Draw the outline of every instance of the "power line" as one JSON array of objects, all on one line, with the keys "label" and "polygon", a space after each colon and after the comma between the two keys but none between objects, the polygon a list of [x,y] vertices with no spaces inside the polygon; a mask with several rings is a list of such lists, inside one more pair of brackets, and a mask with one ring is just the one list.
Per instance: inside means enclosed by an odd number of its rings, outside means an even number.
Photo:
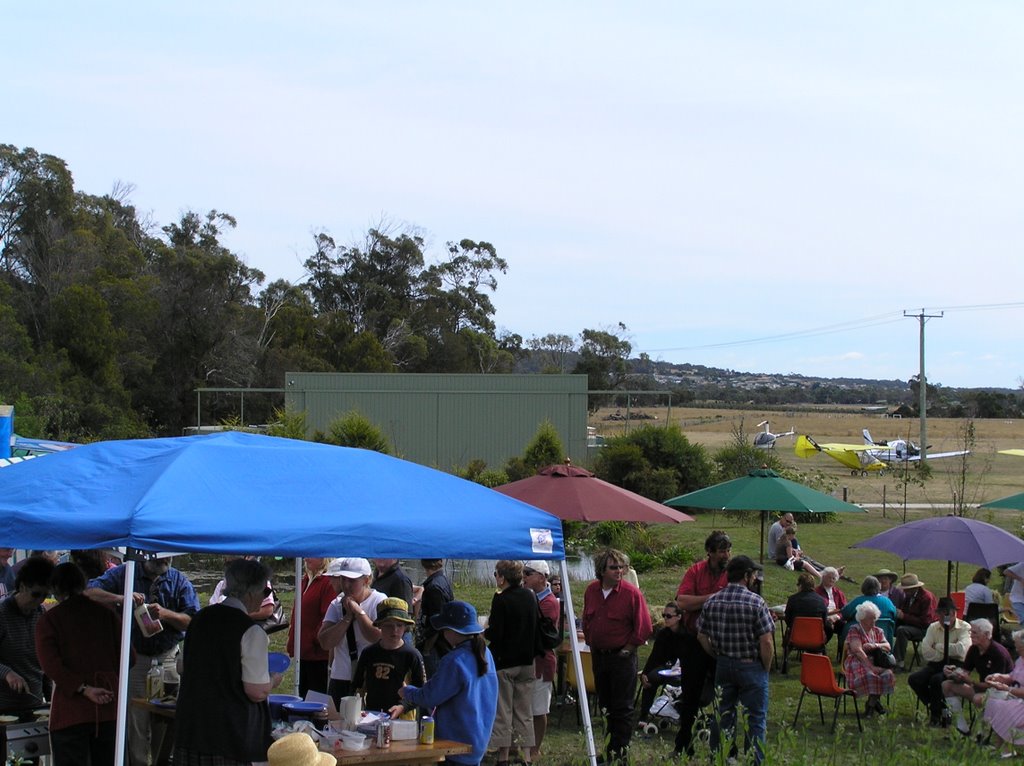
[{"label": "power line", "polygon": [[[740,347],[744,346],[765,344],[820,336],[870,328],[900,322],[904,317],[903,311],[895,311],[886,313],[829,325],[786,333],[717,343],[654,349],[642,349],[644,353],[652,354]],[[1024,302],[1012,302],[1014,303],[976,304],[942,307],[927,307],[919,310],[952,312],[985,311],[1024,308]]]}]

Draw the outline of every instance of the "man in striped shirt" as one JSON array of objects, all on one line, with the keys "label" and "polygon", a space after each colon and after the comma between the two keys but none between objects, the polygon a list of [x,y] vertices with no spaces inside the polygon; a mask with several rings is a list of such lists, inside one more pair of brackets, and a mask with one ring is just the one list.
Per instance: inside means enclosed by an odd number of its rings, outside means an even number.
[{"label": "man in striped shirt", "polygon": [[698,640],[708,653],[716,657],[715,686],[719,696],[716,714],[711,731],[711,744],[716,750],[723,738],[731,738],[735,732],[737,701],[743,705],[747,719],[745,746],[747,758],[760,765],[763,759],[768,699],[768,674],[773,655],[774,620],[763,598],[749,589],[762,567],[747,556],[740,555],[730,559],[726,570],[728,585],[705,602],[698,623]]}]

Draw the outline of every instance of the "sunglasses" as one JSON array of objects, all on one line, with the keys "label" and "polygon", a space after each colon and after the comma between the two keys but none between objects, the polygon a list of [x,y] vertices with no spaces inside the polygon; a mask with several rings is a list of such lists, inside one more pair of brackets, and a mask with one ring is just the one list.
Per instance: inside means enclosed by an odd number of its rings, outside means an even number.
[{"label": "sunglasses", "polygon": [[663,613],[662,618],[666,620],[669,619],[676,618],[680,616],[678,613]]}]

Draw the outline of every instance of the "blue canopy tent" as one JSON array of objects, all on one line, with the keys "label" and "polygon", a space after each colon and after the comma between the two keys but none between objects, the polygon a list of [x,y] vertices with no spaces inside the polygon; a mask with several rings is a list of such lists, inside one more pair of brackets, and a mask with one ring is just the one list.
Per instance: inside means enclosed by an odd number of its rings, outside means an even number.
[{"label": "blue canopy tent", "polygon": [[[563,582],[568,586],[560,521],[548,513],[458,477],[375,452],[238,432],[225,432],[192,437],[98,442],[0,470],[0,541],[9,546],[36,549],[125,547],[131,551],[170,551],[276,555],[292,557],[352,555],[387,558],[562,559]],[[128,652],[122,652],[121,692],[118,697],[118,763],[122,758]],[[126,610],[122,628],[123,645],[130,643],[131,613]],[[127,557],[126,602],[134,579],[134,559]],[[594,753],[589,716],[585,721],[592,760]],[[576,652],[575,632],[569,631]]]}]

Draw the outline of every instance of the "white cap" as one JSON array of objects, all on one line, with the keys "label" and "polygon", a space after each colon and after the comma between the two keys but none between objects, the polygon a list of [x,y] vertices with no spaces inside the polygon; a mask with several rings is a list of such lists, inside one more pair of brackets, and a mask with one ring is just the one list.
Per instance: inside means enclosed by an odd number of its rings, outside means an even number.
[{"label": "white cap", "polygon": [[530,569],[548,576],[550,575],[550,569],[547,560],[529,560],[524,562],[524,569]]},{"label": "white cap", "polygon": [[337,558],[330,561],[326,569],[325,574],[331,577],[336,577],[357,578],[371,575],[372,571],[368,560],[364,558]]}]

